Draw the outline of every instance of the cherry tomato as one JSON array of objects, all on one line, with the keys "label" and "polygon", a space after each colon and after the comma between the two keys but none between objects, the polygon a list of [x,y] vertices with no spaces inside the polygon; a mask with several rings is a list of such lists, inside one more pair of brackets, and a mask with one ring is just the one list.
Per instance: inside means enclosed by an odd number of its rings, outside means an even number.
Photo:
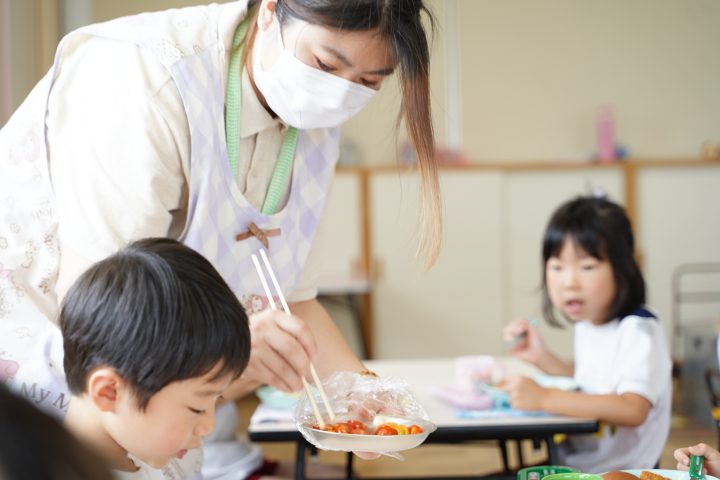
[{"label": "cherry tomato", "polygon": [[351,434],[356,434],[367,435],[368,433],[366,429],[364,428],[357,428],[350,431]]},{"label": "cherry tomato", "polygon": [[423,433],[424,430],[419,426],[414,424],[409,427],[409,434],[414,434]]},{"label": "cherry tomato", "polygon": [[376,429],[375,434],[378,435],[396,435],[399,433],[395,429],[387,425],[381,425]]},{"label": "cherry tomato", "polygon": [[351,428],[352,429],[364,429],[365,427],[363,423],[358,420],[348,420],[347,423]]},{"label": "cherry tomato", "polygon": [[346,423],[337,423],[335,427],[335,432],[340,433],[350,433],[351,429],[351,427]]}]

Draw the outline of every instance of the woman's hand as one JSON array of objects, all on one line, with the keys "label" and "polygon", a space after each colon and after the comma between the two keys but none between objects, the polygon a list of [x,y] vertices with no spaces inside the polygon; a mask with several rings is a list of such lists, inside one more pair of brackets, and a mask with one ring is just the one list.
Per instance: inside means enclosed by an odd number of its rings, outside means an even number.
[{"label": "woman's hand", "polygon": [[525,319],[518,319],[508,325],[503,330],[503,340],[507,342],[512,342],[511,353],[517,357],[532,364],[537,365],[546,351],[544,344],[537,330]]},{"label": "woman's hand", "polygon": [[251,354],[248,366],[243,374],[243,379],[273,386],[285,392],[294,392],[303,388],[302,378],[310,374],[310,364],[316,355],[317,347],[313,334],[305,322],[299,317],[288,315],[278,310],[267,310],[248,317],[251,334]]},{"label": "woman's hand", "polygon": [[688,447],[676,449],[673,454],[678,463],[677,464],[677,470],[688,471],[690,462],[690,454],[705,457],[703,471],[712,476],[718,476],[720,473],[720,452],[709,446],[703,443]]},{"label": "woman's hand", "polygon": [[535,411],[543,410],[543,402],[547,389],[541,387],[534,381],[529,378],[522,376],[510,378],[498,387],[508,392],[510,400],[511,407],[518,410]]}]

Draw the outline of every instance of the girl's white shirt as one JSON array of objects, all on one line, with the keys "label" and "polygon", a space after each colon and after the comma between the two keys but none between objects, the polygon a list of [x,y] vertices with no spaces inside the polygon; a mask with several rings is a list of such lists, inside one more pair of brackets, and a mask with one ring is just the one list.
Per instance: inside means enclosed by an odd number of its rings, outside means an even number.
[{"label": "girl's white shirt", "polygon": [[583,392],[591,394],[613,394],[634,393],[647,399],[652,405],[645,422],[637,428],[602,425],[600,435],[573,436],[560,449],[562,461],[586,472],[600,473],[607,471],[634,468],[653,468],[659,460],[669,432],[672,394],[671,373],[672,365],[664,330],[659,320],[630,315],[620,320],[615,320],[598,326],[586,321],[576,324],[574,338],[575,372],[574,379]]},{"label": "girl's white shirt", "polygon": [[[50,166],[59,217],[59,236],[62,255],[58,282],[61,293],[90,263],[100,260],[125,245],[128,239],[155,236],[179,237],[186,219],[190,153],[189,128],[181,99],[168,70],[150,53],[131,44],[93,36],[74,35],[73,41],[66,41],[62,53],[61,69],[50,94],[47,119]],[[243,73],[237,184],[248,201],[258,209],[262,207],[286,126],[269,114],[259,102],[247,75]],[[315,298],[320,270],[324,227],[322,220],[297,288],[287,297],[291,302]],[[223,78],[226,82],[232,37],[246,2],[233,2],[222,7],[227,9],[219,26],[225,49]],[[289,176],[284,184],[281,205],[287,203],[290,187]],[[128,138],[126,142],[117,142],[117,136]]]}]

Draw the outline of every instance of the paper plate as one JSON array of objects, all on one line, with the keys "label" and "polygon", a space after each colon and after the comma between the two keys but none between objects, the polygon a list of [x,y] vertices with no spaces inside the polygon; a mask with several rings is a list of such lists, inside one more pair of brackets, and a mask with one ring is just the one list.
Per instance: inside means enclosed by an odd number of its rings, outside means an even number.
[{"label": "paper plate", "polygon": [[320,449],[337,451],[382,453],[403,451],[417,447],[425,441],[429,434],[436,430],[436,426],[427,420],[385,416],[378,415],[372,423],[375,428],[384,423],[392,422],[408,426],[415,424],[423,429],[423,433],[400,435],[374,435],[348,434],[323,431],[312,428],[308,423],[298,425],[298,429],[308,441]]},{"label": "paper plate", "polygon": [[[662,469],[632,469],[628,470],[621,470],[639,477],[642,471],[648,471],[656,474],[661,475],[672,480],[689,480],[689,475],[687,471],[672,470]],[[715,476],[707,475],[704,477],[708,480],[718,480]]]}]

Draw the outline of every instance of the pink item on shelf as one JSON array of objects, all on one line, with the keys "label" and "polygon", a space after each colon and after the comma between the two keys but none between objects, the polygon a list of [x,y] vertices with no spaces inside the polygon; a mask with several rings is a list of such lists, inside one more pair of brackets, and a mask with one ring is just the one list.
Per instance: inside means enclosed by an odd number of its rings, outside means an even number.
[{"label": "pink item on shelf", "polygon": [[613,113],[610,106],[604,104],[599,110],[597,120],[597,131],[598,157],[601,163],[609,163],[616,160],[615,149],[615,133]]}]

